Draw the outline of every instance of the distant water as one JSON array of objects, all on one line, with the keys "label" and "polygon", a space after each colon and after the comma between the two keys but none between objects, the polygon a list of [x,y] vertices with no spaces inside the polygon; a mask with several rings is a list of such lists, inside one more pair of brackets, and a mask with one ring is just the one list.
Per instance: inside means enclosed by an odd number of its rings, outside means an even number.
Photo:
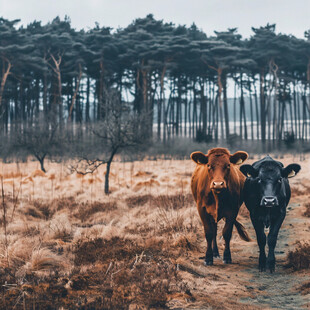
[{"label": "distant water", "polygon": [[[285,120],[283,123],[282,138],[283,140],[285,132],[294,133],[295,140],[301,138],[304,129],[304,139],[310,139],[310,120],[305,121],[301,120],[297,121],[297,130],[296,132],[295,122],[292,124],[290,120]],[[253,129],[252,131],[251,121],[246,121],[247,138],[252,140],[252,132],[254,140],[261,139],[261,128],[259,123],[258,125],[259,127],[257,129],[257,122],[253,122]],[[188,137],[193,136],[193,131],[196,136],[196,126],[193,128],[192,124],[183,122],[179,124],[179,136]],[[229,130],[230,134],[235,134],[245,139],[245,132],[244,123],[242,123],[242,129],[240,129],[240,123],[229,122]],[[272,124],[270,127],[266,125],[266,140],[270,136],[271,139],[273,139],[274,127]],[[176,133],[176,127],[174,124],[169,124],[167,127],[166,134],[170,133],[173,137]],[[215,138],[216,128],[211,125],[207,131],[208,134],[212,135],[212,138]],[[218,124],[218,138],[221,139],[222,137],[222,131],[220,121]],[[153,130],[154,134],[157,134],[157,123],[153,123]],[[162,122],[161,127],[161,137],[163,137],[164,124]],[[226,128],[225,123],[223,126],[223,131],[225,136]],[[257,132],[259,133],[257,136]]]}]

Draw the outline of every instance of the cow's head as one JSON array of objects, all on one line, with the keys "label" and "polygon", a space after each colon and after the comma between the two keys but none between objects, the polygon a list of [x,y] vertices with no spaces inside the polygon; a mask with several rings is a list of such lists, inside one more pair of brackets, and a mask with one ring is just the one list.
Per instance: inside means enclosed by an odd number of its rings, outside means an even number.
[{"label": "cow's head", "polygon": [[252,165],[244,165],[240,167],[241,172],[255,184],[257,193],[259,196],[259,206],[269,208],[278,206],[280,202],[284,199],[286,194],[285,190],[285,186],[284,182],[289,178],[294,177],[301,169],[300,165],[293,163],[284,168],[282,163],[274,160],[269,156],[268,156],[257,162]]},{"label": "cow's head", "polygon": [[231,164],[235,165],[239,165],[245,161],[248,157],[247,152],[239,151],[231,155],[228,150],[224,148],[215,148],[210,150],[209,150],[208,154],[204,154],[201,152],[193,152],[191,155],[191,159],[195,162],[200,165],[205,165],[206,169],[208,169],[208,177],[210,181],[210,188],[213,192],[218,193],[227,188],[228,178],[230,174]]}]

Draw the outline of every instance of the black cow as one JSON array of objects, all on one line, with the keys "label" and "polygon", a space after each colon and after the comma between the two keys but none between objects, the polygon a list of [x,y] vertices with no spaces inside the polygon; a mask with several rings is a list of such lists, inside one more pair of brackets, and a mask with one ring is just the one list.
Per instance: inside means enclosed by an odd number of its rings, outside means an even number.
[{"label": "black cow", "polygon": [[[281,162],[273,160],[270,156],[266,157],[256,162],[252,165],[244,165],[240,167],[241,172],[247,177],[243,190],[244,196],[244,202],[250,213],[251,220],[254,227],[260,252],[259,257],[259,271],[266,271],[266,260],[267,266],[271,273],[275,271],[275,259],[274,250],[276,245],[278,233],[286,214],[286,207],[290,201],[291,193],[288,178],[295,176],[301,169],[300,165],[296,164],[290,164],[285,169]],[[267,261],[265,252],[266,238],[264,227],[269,228],[269,233],[267,239],[269,250]]]}]

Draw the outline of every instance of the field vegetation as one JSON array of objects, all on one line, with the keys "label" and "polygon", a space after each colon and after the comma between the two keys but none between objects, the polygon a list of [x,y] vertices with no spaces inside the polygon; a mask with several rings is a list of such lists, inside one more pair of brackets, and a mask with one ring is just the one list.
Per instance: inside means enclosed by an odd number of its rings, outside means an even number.
[{"label": "field vegetation", "polygon": [[[246,245],[234,232],[232,242],[233,265],[224,265],[219,259],[212,268],[205,267],[202,259],[206,249],[203,231],[190,191],[190,176],[195,164],[188,160],[157,159],[128,162],[116,162],[111,166],[110,179],[111,183],[109,196],[104,194],[104,166],[99,167],[93,174],[82,175],[69,171],[70,164],[47,162],[47,173],[42,172],[38,162],[1,164],[1,187],[0,278],[1,288],[0,309],[55,309],[63,307],[73,309],[137,309],[198,307],[218,309],[260,309],[256,302],[260,293],[260,286],[272,285],[258,272],[256,267],[257,250],[256,241]],[[305,241],[309,240],[310,223],[304,209],[304,202],[310,195],[310,180],[302,170],[300,177],[293,180],[292,185],[293,196],[288,218],[285,223],[283,239],[279,240],[280,257],[274,282],[287,277],[288,290],[302,292],[294,295],[293,301],[299,305],[306,304],[309,281],[309,244]],[[254,234],[245,206],[240,210],[240,220],[244,223],[253,238]],[[219,235],[220,255],[223,243]],[[282,298],[292,298],[289,292]],[[284,161],[293,160],[289,155]],[[310,164],[306,158],[304,165]],[[270,299],[268,306],[273,306]]]}]

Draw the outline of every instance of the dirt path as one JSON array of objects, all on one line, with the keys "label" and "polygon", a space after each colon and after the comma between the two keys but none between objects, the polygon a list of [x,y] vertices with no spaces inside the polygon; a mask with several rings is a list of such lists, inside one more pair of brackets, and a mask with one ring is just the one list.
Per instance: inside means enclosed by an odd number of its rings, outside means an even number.
[{"label": "dirt path", "polygon": [[[232,246],[232,254],[233,264],[229,265],[224,265],[222,260],[215,260],[213,267],[205,267],[202,260],[198,260],[200,255],[204,255],[204,252],[197,253],[187,260],[180,260],[179,263],[183,280],[189,288],[195,300],[182,305],[182,307],[194,309],[284,309],[301,309],[310,307],[310,295],[303,296],[298,289],[304,283],[310,281],[310,276],[305,272],[293,272],[284,266],[287,253],[295,247],[294,244],[297,240],[309,240],[309,219],[301,216],[300,204],[296,203],[292,203],[289,207],[287,216],[281,229],[279,235],[276,250],[276,271],[273,275],[266,271],[262,273],[258,271],[258,248],[255,239],[255,234],[248,217],[244,217],[242,220],[254,241],[247,243],[241,241],[236,232],[233,233]],[[204,251],[206,246],[205,241],[201,239],[200,249]],[[220,255],[223,251],[223,241],[220,237]],[[178,308],[181,304],[171,304],[172,308]]]},{"label": "dirt path", "polygon": [[270,274],[267,272],[261,273],[254,269],[250,269],[246,270],[253,276],[250,280],[251,285],[259,290],[263,294],[258,294],[253,298],[245,298],[241,301],[260,306],[264,308],[285,309],[300,309],[308,303],[310,303],[310,299],[301,295],[298,289],[307,279],[304,275],[290,272],[287,268],[284,267],[286,256],[291,244],[295,241],[294,238],[298,224],[302,224],[302,220],[295,216],[298,212],[299,204],[294,203],[289,205],[287,216],[279,234],[276,250],[277,268],[275,274]]}]

